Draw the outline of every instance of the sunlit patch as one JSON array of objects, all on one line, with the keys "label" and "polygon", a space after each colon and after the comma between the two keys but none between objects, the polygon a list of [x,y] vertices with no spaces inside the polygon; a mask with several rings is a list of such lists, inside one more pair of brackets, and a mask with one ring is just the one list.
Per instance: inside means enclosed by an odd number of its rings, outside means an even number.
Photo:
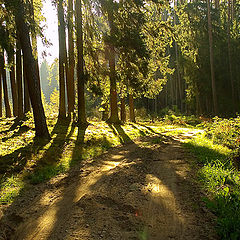
[{"label": "sunlit patch", "polygon": [[117,167],[121,162],[120,160],[119,162],[113,161],[108,161],[108,163],[107,161],[105,166],[104,164],[103,171],[108,171],[113,169]]},{"label": "sunlit patch", "polygon": [[162,183],[158,178],[150,174],[149,173],[146,177],[147,187],[148,191],[152,192],[153,193],[161,193],[161,195],[165,195],[170,192],[169,191],[168,188],[164,185]]},{"label": "sunlit patch", "polygon": [[145,189],[146,193],[150,195],[155,203],[159,204],[164,207],[162,211],[163,211],[165,215],[170,215],[174,216],[178,215],[178,221],[182,222],[183,224],[184,220],[184,219],[177,214],[178,208],[176,199],[173,191],[175,188],[174,183],[170,183],[168,184],[172,185],[170,190],[168,185],[167,187],[162,180],[151,174],[146,175],[146,185]]},{"label": "sunlit patch", "polygon": [[124,158],[124,156],[122,155],[114,155],[110,158],[114,160],[119,160]]}]

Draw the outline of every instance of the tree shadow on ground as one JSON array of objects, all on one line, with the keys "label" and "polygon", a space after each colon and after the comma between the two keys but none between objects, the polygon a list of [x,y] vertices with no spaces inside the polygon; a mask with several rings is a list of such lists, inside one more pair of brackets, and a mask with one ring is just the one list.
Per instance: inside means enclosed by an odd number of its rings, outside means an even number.
[{"label": "tree shadow on ground", "polygon": [[[51,145],[45,150],[44,148],[42,156],[39,158],[37,157],[35,164],[31,167],[34,169],[29,176],[31,182],[35,184],[49,179],[61,171],[61,166],[58,166],[59,161],[60,161],[65,148],[69,143],[73,134],[74,130],[76,126],[73,121],[72,124],[71,123],[71,118],[68,118],[64,119],[58,120],[51,134],[52,141]],[[71,124],[71,128],[69,132],[70,123]]]},{"label": "tree shadow on ground", "polygon": [[23,170],[31,156],[35,154],[39,151],[44,148],[44,147],[49,141],[50,140],[45,140],[33,139],[33,141],[28,144],[27,145],[16,150],[9,154],[3,155],[5,156],[0,156],[0,174],[3,174],[5,178],[6,177],[10,176],[11,174],[15,174],[19,173]]},{"label": "tree shadow on ground", "polygon": [[151,133],[155,134],[159,134],[159,133],[155,131],[149,126],[142,124],[138,122],[137,124],[145,128],[146,129]]},{"label": "tree shadow on ground", "polygon": [[31,131],[31,128],[27,126],[20,126],[18,130],[19,131],[14,131],[14,132],[11,136],[2,138],[2,142],[4,142],[12,138],[20,136],[25,133],[29,131],[30,129]]},{"label": "tree shadow on ground", "polygon": [[[41,182],[45,179],[50,178],[57,174],[56,164],[59,160],[64,150],[64,145],[69,143],[71,137],[77,125],[76,123],[72,123],[70,131],[68,130],[70,121],[67,120],[58,122],[52,131],[51,136],[54,137],[50,147],[44,153],[41,159],[38,160],[38,165],[34,167],[32,178],[30,179],[32,183],[36,183]],[[17,208],[20,200],[20,202],[27,201],[23,203],[29,207],[36,204],[41,205],[41,200],[42,196],[51,189],[52,185],[49,183],[39,192],[37,185],[36,188],[32,188],[32,190],[29,194],[33,196],[26,199],[20,195],[7,210],[7,213],[1,221],[0,224],[0,230],[2,226],[2,228],[7,233],[8,237],[14,234],[15,229],[21,224],[24,224],[22,217],[17,214],[13,213],[16,206]],[[82,152],[84,144],[84,139],[86,128],[81,127],[78,131],[77,137],[78,138],[74,140],[74,144],[71,161],[70,160],[69,165],[73,165],[77,161],[81,162],[82,158]],[[72,181],[75,179],[67,176],[58,183],[64,186],[68,181]],[[39,224],[38,219],[36,221],[32,221],[32,230]],[[40,209],[41,214],[44,214],[47,210],[46,206],[42,206]],[[72,194],[70,191],[66,195],[63,193],[64,198],[71,198]],[[45,161],[49,160],[49,157],[52,157],[52,154],[54,154],[55,159],[51,159],[47,166]],[[10,229],[6,226],[5,222],[10,222],[12,227]],[[30,229],[26,229],[23,231],[26,232]],[[26,190],[29,190],[29,184],[28,187]],[[81,172],[80,168],[78,172]],[[25,192],[25,189],[21,190]],[[35,204],[34,204],[33,200],[35,200]],[[50,212],[48,215],[51,216]],[[61,206],[61,203],[58,204]]]},{"label": "tree shadow on ground", "polygon": [[13,123],[9,128],[9,129],[1,131],[0,130],[0,134],[4,134],[14,130],[18,128],[19,127],[21,127],[24,122],[25,121],[17,118],[16,119],[15,118]]},{"label": "tree shadow on ground", "polygon": [[69,164],[73,165],[77,162],[81,161],[82,159],[84,144],[84,139],[86,131],[88,126],[80,126],[82,127],[78,127],[78,132],[77,137],[74,148],[72,154],[71,163]]},{"label": "tree shadow on ground", "polygon": [[112,130],[115,135],[119,137],[121,144],[129,143],[133,142],[131,138],[127,135],[121,126],[122,125],[116,124],[112,124],[108,123],[108,125]]},{"label": "tree shadow on ground", "polygon": [[221,153],[218,151],[211,148],[209,148],[205,146],[199,146],[194,144],[190,142],[186,142],[188,143],[184,143],[184,146],[190,151],[198,158],[198,162],[203,165],[204,164],[213,163],[217,160],[221,161],[222,163],[226,163],[226,159],[227,157],[226,155]]},{"label": "tree shadow on ground", "polygon": [[135,124],[133,123],[129,123],[130,127],[131,125],[132,127],[140,132],[141,136],[146,136],[146,133],[142,130],[139,128],[138,129],[136,122]]},{"label": "tree shadow on ground", "polygon": [[[57,239],[60,235],[62,239],[74,237],[81,239],[168,239],[169,237],[179,239],[184,239],[184,235],[189,237],[185,239],[202,239],[207,236],[210,239],[218,239],[210,237],[215,234],[210,232],[208,226],[210,222],[206,213],[201,210],[201,196],[199,186],[193,185],[191,172],[188,172],[186,176],[179,175],[179,171],[182,166],[182,151],[178,143],[167,136],[169,143],[165,144],[159,144],[158,150],[133,143],[116,148],[98,158],[89,165],[89,169],[94,171],[88,171],[86,175],[80,166],[73,172],[69,174],[67,181],[75,184],[69,186],[68,183],[63,191],[60,201],[56,203],[56,211],[54,225],[50,226],[51,232],[47,239]],[[171,153],[173,163],[170,164],[161,160],[154,161],[153,157],[159,149],[164,150],[170,149],[170,144],[173,144],[171,151],[166,151]],[[160,183],[164,190],[163,195],[157,197],[154,185],[151,191],[143,191],[149,178],[156,182],[156,184]],[[152,138],[147,138],[143,141],[146,144],[152,145]],[[163,200],[169,193],[172,197],[169,201]],[[154,235],[161,231],[162,230],[161,236]],[[160,230],[158,224],[164,227]],[[175,156],[177,150],[180,155]],[[159,232],[154,232],[155,227]],[[166,223],[160,223],[165,219]],[[122,161],[126,164],[121,165]],[[156,221],[152,221],[153,217]]]},{"label": "tree shadow on ground", "polygon": [[[43,226],[51,232],[44,239],[66,239],[70,238],[83,239],[112,239],[116,240],[125,239],[148,239],[150,233],[155,226],[151,226],[150,216],[145,217],[150,213],[155,212],[153,218],[159,217],[159,224],[162,219],[160,216],[169,216],[170,221],[167,222],[166,227],[171,234],[171,238],[182,239],[186,230],[188,235],[194,239],[202,239],[209,234],[209,229],[204,227],[213,223],[205,222],[206,218],[206,212],[202,212],[198,204],[201,198],[198,186],[193,185],[191,172],[187,172],[186,176],[179,175],[179,170],[183,156],[174,155],[177,151],[181,153],[180,147],[177,142],[168,137],[169,143],[159,143],[159,148],[156,143],[153,148],[146,147],[146,145],[151,145],[153,137],[144,138],[144,144],[138,144],[131,142],[130,144],[118,147],[92,161],[88,161],[82,162],[70,171],[65,178],[56,183],[56,187],[61,186],[61,195],[54,204],[42,205],[41,201],[41,197],[31,203],[35,206],[28,206],[35,209],[36,201],[42,207],[37,218],[27,223],[22,221],[23,225],[21,235],[27,237],[31,233],[39,226]],[[173,196],[174,202],[177,206],[177,210],[166,204],[166,201],[160,200],[166,195],[161,196],[158,200],[152,191],[142,191],[149,177],[151,177],[162,184],[169,193]],[[83,151],[85,130],[78,131],[78,138],[79,144],[76,144],[74,148],[72,158],[82,160],[81,154]],[[172,156],[173,164],[169,164],[161,159],[155,159],[155,155],[160,155],[161,151],[171,152]],[[117,126],[113,128],[122,139],[129,140],[130,138],[122,128]],[[189,211],[193,215],[190,217],[194,222],[186,222],[184,213]],[[194,225],[194,233],[187,229],[189,225]],[[168,239],[169,235],[165,238],[156,238],[159,236],[154,236],[150,239]],[[54,183],[50,190],[54,193],[55,186]],[[167,149],[171,144],[175,144],[172,149]],[[182,218],[179,217],[179,212],[183,214]],[[180,226],[175,229],[174,224]],[[203,238],[196,238],[200,234]],[[110,228],[112,223],[115,228]],[[169,178],[174,180],[169,182]],[[109,224],[109,217],[111,221]]]}]

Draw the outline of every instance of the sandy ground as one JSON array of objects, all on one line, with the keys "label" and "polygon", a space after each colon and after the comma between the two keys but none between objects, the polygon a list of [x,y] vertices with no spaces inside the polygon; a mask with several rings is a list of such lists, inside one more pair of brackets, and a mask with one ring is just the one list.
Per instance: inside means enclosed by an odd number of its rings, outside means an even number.
[{"label": "sandy ground", "polygon": [[154,137],[147,137],[117,148],[112,149],[107,153],[95,159],[83,162],[72,169],[69,173],[56,177],[49,182],[34,186],[22,196],[11,206],[2,213],[0,239],[33,240],[53,240],[57,239],[76,240],[95,240],[99,239],[114,240],[164,240],[173,239],[191,240],[218,239],[214,230],[214,217],[205,207],[201,200],[203,196],[195,180],[195,171],[192,163],[193,159],[182,147],[180,142],[181,138],[175,139],[159,135]]}]

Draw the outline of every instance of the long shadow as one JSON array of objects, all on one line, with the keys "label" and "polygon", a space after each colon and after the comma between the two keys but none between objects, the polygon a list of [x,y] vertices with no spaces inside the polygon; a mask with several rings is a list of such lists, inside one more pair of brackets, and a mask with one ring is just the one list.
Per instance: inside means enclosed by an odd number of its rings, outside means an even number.
[{"label": "long shadow", "polygon": [[118,137],[119,137],[121,144],[130,143],[134,142],[131,139],[125,132],[122,128],[121,125],[117,124],[112,124],[108,123],[108,125],[112,130],[114,134]]},{"label": "long shadow", "polygon": [[[147,214],[148,210],[146,205],[142,205],[146,199],[151,202],[151,208],[156,210],[155,216],[161,217],[162,214],[170,215],[176,224],[180,226],[184,224],[174,211],[163,203],[160,198],[157,202],[155,198],[150,192],[145,193],[138,189],[138,183],[143,187],[146,182],[147,177],[150,175],[159,180],[173,195],[179,211],[183,213],[189,209],[196,208],[191,213],[194,219],[193,223],[186,222],[185,224],[196,224],[194,233],[187,232],[186,236],[190,234],[196,239],[207,239],[209,231],[208,226],[209,222],[202,225],[206,218],[206,213],[201,211],[196,205],[201,204],[200,201],[201,197],[199,187],[193,186],[192,177],[190,171],[185,177],[178,174],[180,162],[170,164],[164,161],[153,161],[152,158],[156,150],[133,143],[122,146],[112,151],[111,155],[103,156],[95,160],[100,164],[97,169],[101,174],[101,163],[103,167],[107,161],[116,161],[115,157],[111,160],[111,156],[122,154],[125,162],[130,163],[123,166],[113,168],[103,172],[101,176],[90,186],[90,192],[85,195],[83,194],[78,202],[75,202],[76,198],[76,194],[79,194],[77,187],[82,183],[83,178],[81,164],[64,179],[65,184],[61,198],[56,204],[55,209],[56,213],[48,217],[54,217],[54,222],[51,228],[51,232],[47,239],[66,239],[71,236],[74,237],[74,231],[78,232],[79,226],[85,232],[89,233],[88,239],[129,239],[150,239],[147,232],[151,230],[151,222],[145,222],[142,215]],[[81,160],[81,154],[83,147],[85,130],[78,132],[78,138],[79,144],[76,143],[73,154],[73,158]],[[114,127],[117,134],[121,135],[122,139],[131,140],[121,127]],[[109,222],[109,217],[115,224],[117,221],[117,229],[112,229],[111,226],[106,226],[105,221]],[[185,232],[178,231],[176,236],[170,238],[183,239]],[[31,229],[35,229],[40,222],[40,218],[32,223]],[[150,144],[152,138],[149,137],[143,141]],[[159,145],[160,149],[168,147],[168,144]],[[174,143],[178,143],[173,140],[169,136],[169,142]],[[172,178],[175,180],[169,183],[168,178]],[[73,186],[68,187],[72,182],[76,182]],[[153,163],[156,168],[150,168]],[[81,221],[81,215],[84,219],[84,222]],[[178,182],[177,187],[173,182]],[[82,236],[76,235],[76,239]],[[170,228],[172,223],[166,227]],[[159,169],[158,163],[162,166]],[[98,227],[95,226],[97,221]],[[175,151],[171,151],[173,155]],[[183,229],[187,230],[187,226]],[[168,235],[165,239],[169,239]],[[46,213],[46,208],[43,213]],[[198,238],[195,236],[202,236]]]},{"label": "long shadow", "polygon": [[[105,169],[96,180],[89,188],[88,193],[78,195],[79,200],[76,203],[76,194],[79,194],[77,188],[82,183],[81,172],[81,167],[65,180],[76,183],[69,188],[65,188],[62,198],[56,207],[57,211],[54,224],[50,234],[47,239],[55,239],[61,234],[62,239],[75,236],[79,238],[96,239],[168,239],[169,235],[165,235],[164,238],[156,238],[162,236],[151,236],[151,228],[157,226],[151,226],[151,222],[146,222],[143,217],[148,216],[148,210],[155,211],[153,218],[164,216],[168,216],[168,222],[159,224],[166,227],[167,231],[171,236],[171,238],[182,239],[186,236],[191,236],[195,239],[219,239],[210,237],[211,233],[208,226],[209,222],[205,212],[201,211],[201,196],[199,186],[193,186],[192,177],[190,173],[186,176],[182,176],[178,174],[180,162],[170,164],[164,161],[157,167],[158,162],[152,162],[152,157],[156,150],[131,143],[120,147],[108,154],[97,159],[99,171],[108,161],[112,162],[116,161],[115,155],[123,154],[123,159],[127,162],[126,166],[117,167],[110,169],[107,173]],[[138,186],[143,187],[149,175],[156,179],[173,195],[174,203],[177,207],[172,209],[165,202],[160,199],[166,195],[157,198],[150,192],[146,193],[138,189]],[[125,139],[127,134],[121,129],[113,127],[119,134],[123,135]],[[183,213],[194,222],[184,222],[183,218]],[[169,142],[173,144],[178,144],[172,138],[168,137]],[[194,232],[188,229],[189,224],[194,225]],[[145,142],[151,144],[152,137],[145,140]],[[169,146],[165,145],[160,143],[161,149]],[[178,218],[180,212],[182,212],[182,218]],[[113,223],[114,228],[110,225],[105,225]],[[156,168],[149,166],[155,164]],[[143,201],[151,202],[150,205]],[[174,183],[177,182],[177,189]],[[169,181],[170,177],[174,181]],[[80,231],[83,235],[78,235]],[[179,228],[175,227],[176,224]]]},{"label": "long shadow", "polygon": [[[155,150],[137,145],[132,143],[135,147],[133,160],[133,152],[125,153],[124,158],[133,161],[132,164],[120,168],[116,167],[107,173],[103,173],[96,183],[90,186],[91,193],[84,195],[75,205],[73,202],[73,196],[71,202],[74,206],[65,211],[69,220],[72,216],[76,217],[80,213],[84,218],[85,222],[81,226],[85,231],[89,231],[90,239],[96,239],[101,238],[106,239],[110,236],[117,236],[117,239],[151,239],[148,232],[151,232],[151,223],[143,220],[141,214],[148,214],[147,204],[143,206],[141,199],[148,199],[151,203],[151,208],[157,212],[153,217],[164,215],[170,216],[176,225],[179,225],[178,231],[174,232],[174,226],[171,226],[172,222],[167,222],[168,226],[168,233],[173,235],[177,239],[182,239],[190,234],[198,239],[208,237],[213,233],[209,233],[208,223],[204,223],[207,218],[206,213],[201,211],[201,204],[202,206],[200,190],[197,186],[193,186],[191,173],[185,177],[178,174],[180,162],[171,164],[165,162],[161,162],[161,172],[158,167],[154,168],[149,167],[149,165],[158,163],[151,161],[152,155],[155,154]],[[144,184],[149,174],[158,180],[174,197],[174,202],[177,206],[177,209],[172,209],[165,206],[166,202],[162,202],[160,196],[157,201],[155,196],[148,192],[147,194],[135,189],[138,183]],[[64,228],[63,234],[64,238],[68,237],[69,233],[73,233],[75,227],[76,233],[79,226],[78,222],[74,225],[69,224],[63,225],[63,221],[59,220],[59,226],[52,231],[59,234],[60,229]],[[189,231],[186,224],[181,218],[177,219],[178,213],[173,211],[179,211],[183,213],[188,212],[195,223],[194,232]],[[111,226],[103,225],[109,222],[109,217],[114,222],[118,221],[118,229],[111,230]],[[118,127],[117,131],[126,138],[126,133]],[[126,149],[126,145],[117,149],[116,154]],[[178,143],[169,137],[168,140],[174,144]],[[151,144],[152,137],[145,142]],[[124,187],[119,188],[119,184],[124,184]],[[48,239],[52,237],[57,235],[52,234]],[[109,161],[109,155],[105,161]],[[174,181],[168,181],[170,177]],[[177,188],[173,182],[177,182]],[[139,199],[136,204],[135,199]],[[162,145],[163,148],[168,146]],[[155,235],[153,239],[157,239]],[[60,218],[64,215],[59,215]]]},{"label": "long shadow", "polygon": [[0,174],[5,177],[7,177],[13,174],[20,173],[24,168],[29,159],[32,155],[37,153],[39,151],[44,148],[44,146],[50,141],[48,140],[42,140],[36,139],[34,138],[32,142],[31,142],[25,146],[20,148],[9,154],[2,156],[0,156]]},{"label": "long shadow", "polygon": [[152,133],[156,134],[160,134],[159,133],[155,131],[150,127],[143,124],[137,123],[139,125],[145,128]]},{"label": "long shadow", "polygon": [[[20,154],[22,156],[21,160],[16,161],[18,166],[13,169],[10,166],[9,174],[13,174],[13,170],[20,172],[25,166],[25,165],[30,158],[32,154],[37,154],[41,151],[45,151],[40,159],[37,159],[35,165],[31,167],[33,168],[23,181],[26,182],[37,183],[47,179],[56,174],[54,167],[59,160],[64,150],[64,145],[69,142],[75,128],[75,126],[73,123],[69,133],[67,134],[69,126],[71,119],[67,119],[65,120],[58,120],[51,133],[53,140],[49,148],[46,150],[42,149],[49,143],[49,140],[45,141],[40,141],[36,139],[32,143],[25,147],[19,149],[11,154],[8,155],[1,159],[1,163],[5,160],[9,160],[9,164],[12,160],[13,162],[12,158],[19,158]],[[11,214],[13,208],[14,211],[16,204],[18,207],[19,201],[25,201],[25,199],[21,200],[21,192],[18,197],[14,201],[8,209],[4,216],[0,222],[0,230],[2,227],[4,236],[9,237],[14,234],[15,229],[24,221],[21,216]],[[32,195],[31,199],[26,199],[26,205],[30,206],[32,203],[32,199],[39,198],[43,193],[34,188],[29,192],[29,187],[32,186],[28,184],[20,191],[23,192],[28,191],[28,195]],[[50,172],[45,171],[45,167],[49,167],[54,170]],[[10,223],[10,226],[4,224],[6,222]],[[7,175],[5,173],[4,177]],[[0,236],[1,239],[1,233]]]},{"label": "long shadow", "polygon": [[[59,235],[59,233],[55,233],[61,231],[62,225],[67,226],[68,226],[69,222],[72,218],[71,213],[69,216],[69,212],[70,214],[72,210],[72,205],[76,196],[76,193],[77,189],[65,189],[63,192],[61,199],[56,205],[56,209],[57,211],[55,217],[54,225],[52,226],[51,231],[47,238],[47,239],[51,240],[57,238]],[[87,129],[87,126],[82,126],[78,127],[78,133],[74,148],[73,150],[71,163],[72,165],[76,163],[76,162],[80,162],[77,168],[72,172],[70,171],[69,175],[66,177],[65,182],[70,182],[68,183],[77,182],[79,185],[81,181],[81,162],[83,158],[84,140],[85,133]],[[61,232],[61,238],[64,239],[65,232]],[[65,185],[68,186],[68,184]],[[63,221],[64,218],[64,223]]]},{"label": "long shadow", "polygon": [[[204,217],[205,213],[202,212],[200,206],[202,206],[200,189],[197,185],[193,186],[191,173],[184,177],[178,174],[180,162],[170,164],[163,161],[160,161],[161,168],[157,167],[160,162],[152,162],[150,158],[155,154],[155,150],[140,146],[135,146],[134,155],[135,155],[133,160],[132,157],[133,153],[129,153],[124,156],[127,159],[132,159],[134,163],[125,167],[116,168],[110,173],[104,175],[93,185],[91,187],[92,192],[97,191],[101,188],[101,192],[98,196],[91,195],[83,201],[90,201],[94,204],[92,212],[97,212],[99,208],[102,213],[97,216],[108,215],[105,210],[109,209],[112,218],[119,221],[119,230],[118,234],[124,239],[126,239],[130,236],[127,235],[128,228],[132,229],[133,235],[138,232],[138,238],[141,239],[151,239],[151,236],[144,238],[143,237],[149,227],[149,222],[145,222],[141,220],[141,216],[136,222],[136,216],[141,215],[141,211],[147,213],[148,209],[143,209],[142,203],[140,200],[136,207],[135,199],[145,199],[146,195],[142,192],[135,188],[137,183],[143,183],[143,187],[147,177],[150,175],[159,180],[164,187],[174,196],[178,210],[180,209],[182,213],[186,212],[186,209],[191,209],[191,214],[195,213],[194,220],[197,222],[196,227],[196,232],[191,235],[193,236],[202,235],[208,236],[208,224],[205,224]],[[149,192],[147,196],[147,199],[152,201],[151,209],[152,208],[157,210],[155,218],[157,215],[161,216],[163,214],[170,215],[175,222],[184,229],[183,223],[180,219],[176,219],[176,213],[166,207],[161,201],[161,196],[157,202],[153,195]],[[96,232],[89,218],[90,209],[85,208],[84,212],[87,222],[91,227],[92,235],[92,239],[96,238]],[[181,231],[172,234],[176,234],[177,239],[182,239],[186,233]],[[179,144],[170,137],[167,139],[174,144]],[[150,146],[152,138],[145,140]],[[149,164],[155,164],[157,168],[151,168]],[[124,188],[119,189],[119,183],[120,185],[124,183]],[[160,144],[163,148],[169,146]],[[200,227],[197,227],[199,223],[204,225]],[[170,177],[175,181],[168,181]],[[171,222],[169,222],[169,229],[171,229]],[[113,183],[113,186],[109,186],[108,183]],[[177,188],[173,182],[177,182]],[[105,189],[101,184],[105,183]],[[131,197],[133,192],[135,197]],[[203,218],[198,219],[201,215]],[[104,212],[100,209],[105,209]],[[158,212],[160,207],[161,211]]]},{"label": "long shadow", "polygon": [[77,138],[75,144],[75,146],[72,153],[72,159],[70,164],[73,165],[77,162],[82,160],[83,156],[81,155],[83,155],[84,141],[85,133],[87,129],[87,126],[80,126],[82,127],[78,127],[78,131]]},{"label": "long shadow", "polygon": [[134,124],[133,123],[129,123],[130,127],[131,125],[132,127],[140,132],[141,136],[146,136],[146,133],[139,128]]},{"label": "long shadow", "polygon": [[3,143],[4,142],[12,138],[20,136],[26,132],[28,132],[31,128],[27,126],[20,126],[18,130],[19,131],[14,131],[14,132],[11,136],[2,138]]},{"label": "long shadow", "polygon": [[56,166],[59,162],[61,158],[64,151],[65,147],[69,142],[72,135],[74,131],[75,127],[74,123],[72,123],[71,129],[69,133],[70,134],[67,134],[71,121],[72,120],[70,118],[62,119],[58,120],[51,133],[51,137],[54,139],[48,149],[44,150],[45,151],[40,159],[38,159],[33,167],[34,171],[28,176],[31,182],[35,184],[49,179],[58,173],[58,172],[62,170]]},{"label": "long shadow", "polygon": [[189,150],[191,152],[198,158],[198,162],[203,165],[204,164],[217,162],[215,161],[218,160],[222,162],[223,163],[229,162],[230,161],[226,161],[227,157],[226,155],[221,153],[216,150],[209,148],[205,146],[199,146],[195,145],[190,142],[188,142],[183,144],[183,146]]},{"label": "long shadow", "polygon": [[[54,153],[55,159],[50,160],[50,163],[48,163],[50,167],[55,165],[61,156],[63,152],[65,144],[69,144],[70,139],[74,131],[77,126],[75,123],[72,123],[71,128],[68,134],[67,133],[69,128],[70,120],[64,121],[58,121],[53,130],[51,135],[54,139],[49,148],[39,160],[39,164],[34,169],[35,178],[30,179],[33,183],[37,183],[45,178],[54,176],[56,173],[51,176],[51,173],[48,172],[46,177],[45,174],[44,167],[46,164],[46,162],[52,155]],[[21,224],[26,224],[23,220],[19,215],[11,214],[12,210],[10,210],[15,208],[15,204],[18,206],[18,201],[23,201],[20,196],[15,200],[19,200],[14,202],[7,210],[7,214],[5,214],[3,218],[0,222],[0,230],[2,226],[8,237],[12,236],[14,237],[10,239],[18,239],[18,232],[16,237],[14,228],[15,229]],[[77,139],[75,142],[76,144],[73,150],[73,158],[80,160],[84,142],[84,137],[86,129],[81,128],[78,132]],[[27,198],[25,203],[27,207],[33,205],[33,201],[40,203],[41,196],[45,191],[49,191],[48,186],[45,186],[43,191],[39,192],[36,187],[36,189],[32,187],[32,191],[27,194],[32,195],[31,199]],[[32,221],[31,225],[31,229],[25,229],[21,232],[21,236],[28,236],[23,234],[27,233],[26,234],[37,227],[39,223],[37,218],[36,221]],[[58,183],[64,185],[67,181],[71,182],[75,178],[67,177],[63,179]],[[68,192],[67,194],[63,193],[64,199],[73,196],[74,192]],[[40,210],[42,216],[47,210],[47,208],[43,206]],[[11,223],[10,228],[3,223],[5,222]],[[60,215],[62,207],[60,207],[58,212],[55,214]],[[61,200],[58,205],[61,206]],[[64,216],[61,215],[62,220]],[[43,168],[40,166],[43,165]],[[69,164],[73,164],[72,162]]]},{"label": "long shadow", "polygon": [[21,127],[21,126],[24,122],[24,120],[21,120],[17,118],[15,119],[14,120],[13,124],[9,127],[10,128],[6,130],[0,131],[0,135],[1,134],[7,133],[16,129],[19,127]]}]

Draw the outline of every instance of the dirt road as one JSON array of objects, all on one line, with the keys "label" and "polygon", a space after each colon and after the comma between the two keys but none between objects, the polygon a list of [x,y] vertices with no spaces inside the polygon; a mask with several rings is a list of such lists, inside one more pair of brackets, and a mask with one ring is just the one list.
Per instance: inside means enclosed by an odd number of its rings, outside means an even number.
[{"label": "dirt road", "polygon": [[41,184],[31,189],[27,195],[18,199],[3,218],[5,226],[2,239],[31,240],[53,240],[57,239],[76,240],[95,240],[99,239],[114,240],[165,240],[172,239],[192,240],[217,239],[214,229],[213,215],[206,209],[201,201],[202,196],[199,188],[194,180],[195,174],[191,166],[192,157],[183,149],[179,141],[163,136],[157,136],[142,139],[117,148],[112,149],[107,153],[93,160],[82,162],[67,174],[56,177],[48,183]]}]

